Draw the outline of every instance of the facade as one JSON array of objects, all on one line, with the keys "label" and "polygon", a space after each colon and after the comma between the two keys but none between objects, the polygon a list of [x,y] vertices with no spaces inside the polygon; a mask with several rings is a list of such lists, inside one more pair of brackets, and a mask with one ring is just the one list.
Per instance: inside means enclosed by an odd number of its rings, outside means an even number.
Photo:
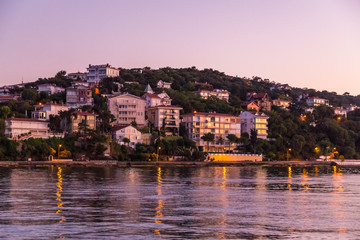
[{"label": "facade", "polygon": [[291,90],[292,88],[287,84],[277,84],[271,87],[270,88],[271,91],[276,90],[274,89],[279,90]]},{"label": "facade", "polygon": [[93,105],[92,91],[88,88],[81,85],[77,86],[73,85],[75,86],[69,87],[66,90],[66,105],[70,108],[77,108],[86,105]]},{"label": "facade", "polygon": [[31,114],[31,118],[33,119],[44,120],[48,120],[50,119],[50,115],[58,115],[60,111],[66,111],[68,110],[68,106],[62,104],[58,104],[51,103],[47,104],[41,105],[36,105],[35,108],[35,112],[34,110]]},{"label": "facade", "polygon": [[334,113],[335,115],[344,116],[346,119],[347,117],[347,110],[345,108],[339,107],[335,107],[334,109]]},{"label": "facade", "polygon": [[144,99],[127,93],[117,96],[109,97],[107,103],[109,111],[116,117],[115,123],[118,125],[129,125],[133,122],[135,122],[139,125],[143,126],[146,124],[145,117],[145,108],[146,104]]},{"label": "facade", "polygon": [[222,100],[229,101],[229,97],[230,93],[226,90],[220,89],[215,89],[211,91],[207,90],[202,90],[196,91],[197,95],[198,93],[202,99],[207,99],[211,96],[214,96]]},{"label": "facade", "polygon": [[27,134],[33,137],[41,137],[45,138],[49,137],[49,122],[47,121],[38,120],[25,118],[10,118],[5,120],[5,136],[9,138],[13,138],[17,137],[21,135]]},{"label": "facade", "polygon": [[269,111],[271,111],[271,101],[270,103],[269,98],[267,94],[268,93],[248,93],[247,96],[247,98],[249,102],[254,101],[260,108],[260,110],[268,112]]},{"label": "facade", "polygon": [[171,103],[172,99],[164,92],[163,93],[157,94],[151,94],[147,93],[142,96],[146,103],[146,108],[162,105],[167,105],[165,106],[171,105]]},{"label": "facade", "polygon": [[306,103],[310,106],[317,106],[324,105],[329,106],[329,101],[326,99],[324,99],[316,97],[310,97],[306,99]]},{"label": "facade", "polygon": [[180,107],[168,105],[169,106],[161,105],[159,106],[149,107],[148,110],[148,116],[149,122],[150,122],[154,125],[155,129],[159,130],[164,129],[166,135],[178,135],[179,131],[180,117],[180,110],[182,110],[182,108]]},{"label": "facade", "polygon": [[40,93],[41,92],[47,92],[49,95],[65,91],[65,89],[57,86],[53,84],[40,84],[42,85],[38,85],[38,90],[36,90]]},{"label": "facade", "polygon": [[355,109],[360,109],[360,107],[359,107],[355,105],[350,104],[347,108],[346,107],[347,112],[351,112],[357,110]]},{"label": "facade", "polygon": [[69,73],[67,76],[67,78],[73,80],[77,80],[86,81],[87,79],[87,73],[84,73],[79,72],[75,73]]},{"label": "facade", "polygon": [[244,102],[242,105],[243,108],[248,110],[250,111],[254,111],[258,112],[260,110],[260,106],[254,101],[250,101],[252,102]]},{"label": "facade", "polygon": [[280,99],[276,99],[272,101],[273,105],[277,106],[281,108],[286,109],[290,106],[291,102],[292,101]]},{"label": "facade", "polygon": [[[139,131],[134,127],[130,125],[122,127],[115,127],[113,130],[113,140],[119,144],[122,145],[126,145],[128,144],[130,147],[135,148],[137,143],[142,143],[142,133]],[[126,143],[122,140],[125,138],[127,138],[131,141],[128,143]]]},{"label": "facade", "polygon": [[171,83],[167,82],[162,81],[164,80],[159,80],[157,84],[157,88],[162,88],[171,89]]},{"label": "facade", "polygon": [[255,129],[257,133],[257,137],[263,139],[267,139],[268,122],[267,119],[269,118],[266,114],[258,112],[254,113],[246,111],[244,111],[239,115],[241,119],[241,127],[242,133],[248,132],[249,136],[251,135],[251,130]]},{"label": "facade", "polygon": [[69,123],[67,119],[62,119],[61,123],[61,127],[65,132],[74,133],[79,132],[80,127],[81,129],[81,124],[86,124],[86,128],[92,130],[96,130],[96,119],[97,115],[95,113],[76,111],[75,110],[74,115],[71,116]]},{"label": "facade", "polygon": [[88,72],[87,77],[87,81],[90,83],[94,83],[98,84],[103,78],[110,77],[118,77],[119,75],[120,70],[116,68],[115,68],[108,64],[98,65],[92,65],[90,63],[88,69],[87,67]]},{"label": "facade", "polygon": [[[182,121],[184,125],[186,132],[187,136],[192,140],[196,142],[197,146],[204,150],[211,152],[223,152],[227,150],[233,150],[236,148],[236,144],[230,142],[227,138],[228,134],[233,134],[237,136],[237,137],[241,137],[241,124],[240,117],[227,114],[213,113],[199,113],[196,112],[188,114],[182,115]],[[215,135],[215,140],[212,142],[205,142],[202,138],[206,133],[211,133]]]}]

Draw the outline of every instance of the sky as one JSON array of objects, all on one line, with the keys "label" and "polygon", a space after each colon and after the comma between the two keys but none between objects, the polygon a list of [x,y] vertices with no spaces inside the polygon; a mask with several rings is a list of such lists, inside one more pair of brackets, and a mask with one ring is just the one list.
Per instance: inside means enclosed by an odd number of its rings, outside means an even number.
[{"label": "sky", "polygon": [[178,68],[195,66],[199,69],[212,68],[233,76],[248,77],[257,76],[296,87],[305,87],[336,92],[340,94],[348,91],[353,95],[360,95],[360,0],[272,0],[195,0],[103,0],[99,1],[83,0],[31,0],[0,0],[0,86],[10,84],[34,81],[40,78],[51,77],[61,70],[69,72],[85,71],[89,64],[103,64],[108,63],[115,67],[132,68],[148,66],[155,69],[168,66]]}]

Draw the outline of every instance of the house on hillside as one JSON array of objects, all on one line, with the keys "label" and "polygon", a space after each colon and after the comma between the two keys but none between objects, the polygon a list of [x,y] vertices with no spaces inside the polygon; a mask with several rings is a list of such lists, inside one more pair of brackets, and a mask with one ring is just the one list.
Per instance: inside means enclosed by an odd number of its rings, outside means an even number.
[{"label": "house on hillside", "polygon": [[145,115],[145,109],[146,103],[144,99],[140,97],[126,93],[120,95],[109,97],[107,101],[108,109],[115,117],[115,125],[129,125],[134,122],[141,126],[146,126]]},{"label": "house on hillside", "polygon": [[157,84],[157,88],[160,88],[171,89],[171,83],[163,81],[164,80],[159,80]]},{"label": "house on hillside", "polygon": [[49,94],[47,95],[50,95],[61,92],[64,92],[65,90],[64,88],[56,86],[55,84],[45,83],[47,84],[42,84],[38,85],[38,90],[36,90],[40,93],[41,92],[45,92]]},{"label": "house on hillside", "polygon": [[247,93],[247,99],[250,103],[252,101],[256,103],[260,108],[260,110],[267,112],[271,111],[271,103],[270,101],[267,93]]},{"label": "house on hillside", "polygon": [[317,97],[309,97],[306,99],[306,103],[310,106],[317,106],[324,105],[329,106],[329,101],[326,99],[321,98]]},{"label": "house on hillside", "polygon": [[[139,131],[134,127],[130,125],[127,126],[118,126],[113,128],[112,132],[113,140],[119,144],[122,145],[127,145],[135,149],[137,143],[142,143],[142,133]],[[126,138],[130,140],[130,142],[129,143],[125,142],[124,143],[124,138]]]}]

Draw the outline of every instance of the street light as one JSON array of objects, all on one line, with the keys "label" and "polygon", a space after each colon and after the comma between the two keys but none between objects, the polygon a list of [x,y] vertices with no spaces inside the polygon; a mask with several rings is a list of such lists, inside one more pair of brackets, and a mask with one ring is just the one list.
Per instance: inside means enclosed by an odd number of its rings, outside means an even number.
[{"label": "street light", "polygon": [[156,160],[158,163],[159,151],[161,149],[160,145],[157,150],[157,160]]},{"label": "street light", "polygon": [[289,159],[289,152],[293,151],[291,150],[293,149],[289,148],[287,150],[287,162]]},{"label": "street light", "polygon": [[58,159],[60,159],[60,156],[59,158],[60,155],[59,156],[60,151],[60,149],[62,146],[63,145],[59,144],[58,149]]}]

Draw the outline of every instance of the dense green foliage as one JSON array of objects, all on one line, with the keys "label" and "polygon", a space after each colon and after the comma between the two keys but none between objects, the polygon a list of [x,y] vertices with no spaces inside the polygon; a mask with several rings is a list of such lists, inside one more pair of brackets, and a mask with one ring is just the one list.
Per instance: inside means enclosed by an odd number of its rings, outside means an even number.
[{"label": "dense green foliage", "polygon": [[[148,83],[156,92],[166,91],[172,99],[172,104],[183,107],[182,113],[199,112],[216,112],[237,115],[243,110],[241,106],[246,100],[247,93],[254,92],[265,92],[272,99],[290,99],[293,103],[287,111],[274,106],[271,111],[266,113],[269,117],[268,140],[257,139],[256,133],[244,134],[239,139],[230,135],[225,140],[238,144],[238,152],[251,153],[261,153],[268,159],[286,160],[289,155],[293,158],[311,159],[323,155],[332,155],[333,157],[360,158],[360,110],[349,113],[348,118],[338,118],[331,108],[324,106],[316,107],[313,112],[306,112],[307,105],[304,100],[298,101],[299,95],[314,96],[328,99],[332,106],[348,106],[349,104],[360,105],[360,96],[352,96],[347,93],[340,95],[334,92],[295,88],[291,89],[269,89],[276,84],[260,77],[244,78],[227,76],[223,73],[212,69],[199,70],[194,67],[190,68],[176,69],[167,67],[156,70],[145,69],[141,72],[137,69],[121,69],[119,78],[108,78],[103,80],[99,87],[100,93],[110,93],[119,91],[119,85],[123,85],[121,91],[126,92],[139,96],[143,96],[145,87]],[[83,110],[94,112],[99,116],[99,124],[96,132],[84,130],[78,134],[67,135],[65,139],[29,139],[17,143],[4,138],[4,119],[8,117],[29,117],[30,112],[34,110],[34,104],[51,101],[65,102],[65,93],[54,94],[50,96],[46,93],[39,93],[34,89],[37,85],[45,83],[52,83],[62,87],[67,87],[71,85],[71,81],[65,78],[66,71],[60,71],[55,77],[40,79],[33,83],[28,83],[19,100],[12,100],[6,103],[0,103],[0,160],[31,157],[35,159],[45,159],[53,150],[58,151],[57,146],[61,144],[74,155],[83,155],[87,158],[101,158],[106,148],[110,149],[111,157],[121,160],[138,159],[153,159],[157,148],[161,147],[160,155],[174,156],[179,155],[185,156],[189,159],[203,159],[203,155],[198,150],[192,141],[186,138],[183,127],[180,128],[180,137],[173,138],[161,137],[162,133],[153,133],[155,140],[154,146],[139,144],[135,150],[114,143],[108,144],[105,135],[111,133],[111,123],[114,118],[107,109],[105,98],[94,91],[94,107],[84,107]],[[216,89],[216,88],[228,90],[230,94],[229,104],[225,101],[212,97],[205,100],[194,92],[200,89]],[[69,111],[57,117],[51,117],[50,126],[53,131],[60,132],[60,122],[62,118],[67,118],[73,114]],[[156,89],[156,83],[161,80],[172,83],[172,89]],[[141,132],[150,132],[150,128],[144,128]],[[211,141],[210,135],[205,138]]]}]

